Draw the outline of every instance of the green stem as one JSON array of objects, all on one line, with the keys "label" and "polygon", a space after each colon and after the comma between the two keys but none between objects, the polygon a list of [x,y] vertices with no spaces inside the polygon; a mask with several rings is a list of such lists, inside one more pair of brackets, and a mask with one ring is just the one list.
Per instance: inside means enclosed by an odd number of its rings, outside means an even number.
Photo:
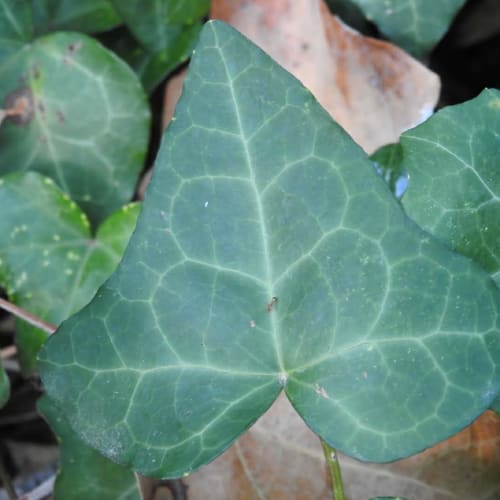
[{"label": "green stem", "polygon": [[332,496],[333,500],[345,500],[342,478],[341,472],[340,465],[338,461],[336,450],[328,445],[325,441],[321,440],[321,442],[331,480],[332,486]]}]

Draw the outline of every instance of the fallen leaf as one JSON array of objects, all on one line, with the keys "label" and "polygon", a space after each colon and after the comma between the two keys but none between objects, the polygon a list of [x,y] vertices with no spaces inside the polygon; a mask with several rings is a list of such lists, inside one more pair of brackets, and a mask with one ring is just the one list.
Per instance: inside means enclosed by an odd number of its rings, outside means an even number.
[{"label": "fallen leaf", "polygon": [[[331,499],[331,494],[322,450],[318,438],[304,423],[285,398],[281,395],[268,412],[232,447],[212,463],[194,473],[186,479],[190,500],[291,500],[307,498],[322,500]],[[339,454],[346,498],[350,500],[362,500],[379,495],[399,495],[409,499],[428,500],[491,500],[500,494],[498,471],[500,464],[500,419],[492,412],[488,411],[473,424],[452,438],[410,458],[389,464],[364,463]]]},{"label": "fallen leaf", "polygon": [[[331,115],[369,154],[386,143],[396,142],[402,132],[418,124],[430,115],[438,99],[440,84],[437,76],[403,51],[390,43],[362,36],[331,15],[323,0],[277,0],[270,2],[263,0],[213,0],[211,16],[230,23],[267,52],[278,62],[307,86],[320,103]],[[167,89],[166,122],[171,115],[172,103],[170,96],[175,100],[178,95],[179,81],[175,81]]]}]

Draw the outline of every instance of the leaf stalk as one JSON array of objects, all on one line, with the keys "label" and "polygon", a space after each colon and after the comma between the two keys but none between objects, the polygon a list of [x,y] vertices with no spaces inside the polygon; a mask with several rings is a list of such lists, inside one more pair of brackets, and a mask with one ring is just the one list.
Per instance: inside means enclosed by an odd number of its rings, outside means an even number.
[{"label": "leaf stalk", "polygon": [[31,313],[8,301],[0,297],[0,308],[12,314],[18,318],[48,333],[48,334],[52,334],[56,331],[57,327],[39,318]]},{"label": "leaf stalk", "polygon": [[325,441],[321,440],[323,450],[331,480],[332,486],[332,500],[345,500],[341,470],[340,465],[338,459],[336,450],[328,445]]}]

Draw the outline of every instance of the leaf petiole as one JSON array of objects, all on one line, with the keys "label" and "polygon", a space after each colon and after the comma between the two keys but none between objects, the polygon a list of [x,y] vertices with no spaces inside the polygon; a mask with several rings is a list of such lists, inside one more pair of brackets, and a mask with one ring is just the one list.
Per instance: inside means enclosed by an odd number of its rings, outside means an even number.
[{"label": "leaf petiole", "polygon": [[0,309],[2,309],[13,314],[13,315],[38,328],[48,333],[48,334],[52,334],[56,331],[57,327],[49,323],[48,323],[27,311],[12,303],[4,299],[0,298]]},{"label": "leaf petiole", "polygon": [[328,445],[325,441],[321,440],[321,442],[327,465],[331,480],[332,486],[332,500],[345,500],[342,477],[340,466],[337,455],[336,450]]}]

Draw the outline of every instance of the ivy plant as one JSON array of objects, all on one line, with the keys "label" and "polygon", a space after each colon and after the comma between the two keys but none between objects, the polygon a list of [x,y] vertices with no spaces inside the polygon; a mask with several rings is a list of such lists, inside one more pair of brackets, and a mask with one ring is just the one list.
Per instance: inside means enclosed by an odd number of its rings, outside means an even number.
[{"label": "ivy plant", "polygon": [[283,390],[306,423],[327,443],[359,459],[383,462],[414,454],[466,426],[492,403],[500,388],[498,320],[500,295],[493,281],[478,265],[449,249],[409,219],[374,170],[369,159],[316,102],[309,91],[250,42],[224,23],[210,22],[203,29],[176,114],[164,138],[138,224],[118,269],[86,307],[63,323],[41,349],[39,367],[47,393],[77,433],[86,442],[115,461],[154,477],[177,477],[208,462],[223,451],[260,416]]},{"label": "ivy plant", "polygon": [[[132,469],[153,477],[179,477],[212,460],[244,432],[284,391],[303,419],[321,437],[325,451],[334,446],[359,459],[383,462],[411,455],[457,432],[487,408],[500,408],[500,345],[497,326],[500,303],[498,276],[496,152],[500,135],[500,93],[491,89],[467,104],[445,109],[369,159],[319,105],[301,84],[237,32],[220,22],[208,23],[202,32],[176,114],[164,137],[137,227],[122,260],[140,208],[130,202],[146,155],[150,117],[146,93],[190,55],[199,35],[210,1],[155,0],[148,9],[138,1],[98,0],[0,0],[0,92],[4,108],[0,116],[0,284],[10,300],[61,328],[38,353],[48,334],[19,321],[16,340],[21,367],[27,376],[39,369],[47,392],[38,407],[61,442],[61,465],[53,498],[140,498]],[[361,21],[360,11],[383,32],[416,56],[424,56],[438,42],[463,2],[331,0]],[[9,379],[0,367],[0,407],[9,399]],[[397,202],[373,168],[373,160],[398,198]],[[404,194],[404,172],[410,173],[410,185]],[[98,36],[104,45],[86,34],[112,30]]]}]

